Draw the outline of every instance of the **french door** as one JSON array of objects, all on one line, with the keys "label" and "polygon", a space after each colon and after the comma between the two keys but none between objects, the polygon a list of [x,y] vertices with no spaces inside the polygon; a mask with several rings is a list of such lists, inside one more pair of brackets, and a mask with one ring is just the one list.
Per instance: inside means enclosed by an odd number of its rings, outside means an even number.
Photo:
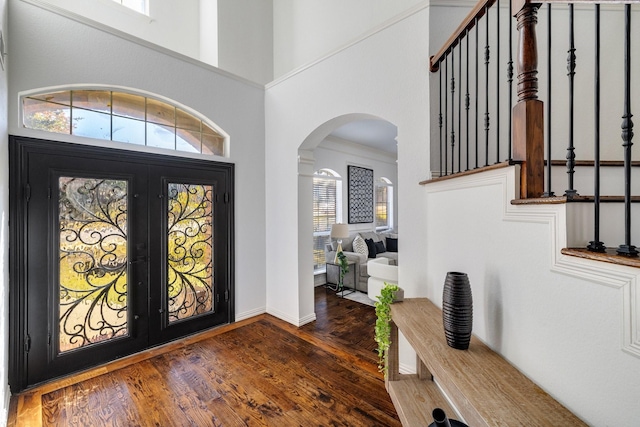
[{"label": "french door", "polygon": [[18,391],[44,381],[93,366],[214,326],[231,322],[233,318],[233,207],[232,203],[233,165],[181,159],[122,151],[11,137],[12,269],[10,364],[12,390]]}]

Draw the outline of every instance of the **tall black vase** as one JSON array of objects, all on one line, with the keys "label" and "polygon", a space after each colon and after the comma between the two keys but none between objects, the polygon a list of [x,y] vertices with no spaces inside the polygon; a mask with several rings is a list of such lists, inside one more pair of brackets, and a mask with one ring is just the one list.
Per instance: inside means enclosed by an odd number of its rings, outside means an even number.
[{"label": "tall black vase", "polygon": [[443,293],[443,322],[446,340],[448,345],[453,348],[463,350],[468,349],[471,337],[473,316],[473,310],[471,289],[468,277],[466,273],[454,272],[448,272],[445,281]]}]

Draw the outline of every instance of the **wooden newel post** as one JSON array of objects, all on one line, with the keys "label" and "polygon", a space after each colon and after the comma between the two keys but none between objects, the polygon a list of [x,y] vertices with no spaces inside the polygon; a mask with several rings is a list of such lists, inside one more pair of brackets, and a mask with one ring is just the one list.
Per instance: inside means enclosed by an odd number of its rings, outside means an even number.
[{"label": "wooden newel post", "polygon": [[512,8],[517,19],[517,28],[519,32],[519,39],[517,57],[517,103],[513,108],[513,159],[522,162],[521,169],[520,198],[534,198],[541,197],[544,191],[544,137],[543,102],[538,99],[537,42],[535,27],[537,22],[537,11],[541,4],[528,0],[513,0]]}]

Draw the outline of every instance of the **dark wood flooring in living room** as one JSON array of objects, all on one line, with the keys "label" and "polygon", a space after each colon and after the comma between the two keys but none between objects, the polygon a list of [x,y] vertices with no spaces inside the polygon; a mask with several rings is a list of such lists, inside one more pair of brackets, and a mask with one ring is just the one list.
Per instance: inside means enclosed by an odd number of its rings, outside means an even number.
[{"label": "dark wood flooring in living room", "polygon": [[268,315],[263,315],[155,349],[76,376],[55,382],[12,398],[9,426],[338,426],[400,426],[396,412],[385,389],[382,375],[377,370],[377,357],[373,335],[375,320],[374,308],[341,298],[321,286],[315,289],[316,321],[299,328]]}]

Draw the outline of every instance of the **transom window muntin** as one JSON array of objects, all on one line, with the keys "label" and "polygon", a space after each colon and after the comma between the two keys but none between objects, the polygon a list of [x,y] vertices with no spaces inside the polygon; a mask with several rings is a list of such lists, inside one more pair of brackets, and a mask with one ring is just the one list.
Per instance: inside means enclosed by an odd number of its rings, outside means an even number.
[{"label": "transom window muntin", "polygon": [[227,155],[227,136],[213,124],[178,106],[162,100],[139,94],[101,89],[74,89],[45,93],[24,95],[22,99],[23,116],[23,126],[27,128],[91,138],[197,153],[221,156]]}]

